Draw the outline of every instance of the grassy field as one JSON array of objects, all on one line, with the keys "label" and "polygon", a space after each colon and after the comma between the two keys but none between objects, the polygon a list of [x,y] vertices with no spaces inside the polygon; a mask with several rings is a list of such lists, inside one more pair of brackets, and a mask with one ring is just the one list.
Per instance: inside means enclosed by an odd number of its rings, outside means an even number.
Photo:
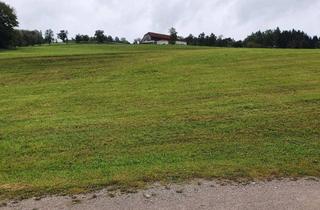
[{"label": "grassy field", "polygon": [[320,176],[320,50],[239,49],[184,47],[106,45],[59,45],[26,48],[0,52],[0,198],[13,198],[56,193],[77,193],[112,185],[125,189],[142,186],[155,181],[173,182],[198,178],[247,179],[265,179],[280,177]]}]

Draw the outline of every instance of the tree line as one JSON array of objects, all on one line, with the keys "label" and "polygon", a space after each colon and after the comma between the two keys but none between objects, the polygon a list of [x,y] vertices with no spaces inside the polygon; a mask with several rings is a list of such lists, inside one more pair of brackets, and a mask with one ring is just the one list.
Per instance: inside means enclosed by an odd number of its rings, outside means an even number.
[{"label": "tree line", "polygon": [[281,31],[278,27],[274,30],[267,30],[263,32],[260,31],[253,33],[243,40],[236,41],[232,38],[223,38],[223,36],[218,37],[214,34],[207,35],[203,33],[196,37],[191,34],[184,40],[190,45],[206,46],[225,47],[236,47],[259,48],[320,48],[320,37],[315,36],[311,37],[304,32],[299,30],[287,30]]},{"label": "tree line", "polygon": [[[178,33],[175,28],[171,28],[169,31],[171,37],[170,44],[174,44],[178,40],[184,40],[190,45],[206,46],[225,47],[243,47],[266,48],[320,48],[320,37],[314,36],[312,37],[300,30],[287,30],[281,31],[278,27],[274,30],[267,30],[263,32],[260,31],[253,33],[243,40],[236,41],[235,39],[229,37],[225,38],[222,36],[217,36],[212,33],[209,35],[202,33],[197,36],[190,35],[185,38],[178,36]],[[46,30],[43,36],[42,31],[34,30],[33,31],[27,30],[19,30],[15,29],[19,24],[14,9],[5,3],[0,1],[0,48],[8,48],[18,46],[40,45],[45,43],[50,44],[57,41],[59,38],[63,43],[67,43],[70,41],[77,43],[119,43],[130,44],[125,38],[113,37],[105,34],[104,30],[97,30],[93,36],[79,34],[70,40],[69,39],[67,30],[60,30],[56,37],[54,33],[51,29]],[[135,39],[134,44],[138,44],[142,39]]]},{"label": "tree line", "polygon": [[111,35],[105,35],[105,32],[102,30],[96,30],[94,36],[92,37],[87,36],[89,35],[84,35],[78,34],[75,36],[74,41],[77,43],[87,43],[91,42],[104,43],[117,43],[130,44],[130,42],[128,42],[126,38],[119,38],[117,35],[114,39]]},{"label": "tree line", "polygon": [[35,30],[14,30],[11,35],[12,37],[7,41],[9,42],[2,44],[0,48],[7,48],[11,46],[14,47],[32,46],[37,45],[48,44],[57,43],[58,41],[57,39],[61,40],[64,43],[74,42],[77,43],[116,43],[130,44],[125,38],[120,38],[116,37],[114,38],[111,36],[106,36],[102,30],[97,30],[94,36],[90,37],[87,35],[81,35],[79,34],[70,40],[69,39],[67,30],[62,30],[58,32],[55,38],[54,30],[49,29],[44,32],[44,36],[41,31]]},{"label": "tree line", "polygon": [[315,36],[311,37],[304,32],[299,30],[288,30],[282,31],[278,28],[274,30],[268,30],[263,32],[259,31],[248,36],[244,41],[244,46],[247,47],[254,47],[275,48],[320,48],[320,37]]},{"label": "tree line", "polygon": [[243,42],[241,41],[236,41],[232,38],[224,38],[222,35],[218,37],[214,34],[212,33],[209,35],[204,34],[206,33],[202,33],[198,35],[200,36],[193,36],[191,33],[187,38],[186,36],[185,40],[188,44],[189,45],[206,46],[225,47],[243,47]]}]

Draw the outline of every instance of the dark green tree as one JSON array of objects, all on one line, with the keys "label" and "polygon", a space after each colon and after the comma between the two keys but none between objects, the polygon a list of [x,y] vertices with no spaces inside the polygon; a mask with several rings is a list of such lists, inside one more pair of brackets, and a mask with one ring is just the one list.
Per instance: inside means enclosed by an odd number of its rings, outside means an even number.
[{"label": "dark green tree", "polygon": [[278,27],[274,30],[273,35],[273,41],[274,39],[273,47],[277,48],[280,47],[281,43],[281,31],[279,27]]},{"label": "dark green tree", "polygon": [[7,48],[14,44],[15,31],[14,28],[18,26],[17,16],[16,15],[14,9],[5,3],[0,1],[0,48]]},{"label": "dark green tree", "polygon": [[60,39],[64,42],[62,43],[68,43],[68,31],[66,30],[61,30],[57,35],[58,39]]},{"label": "dark green tree", "polygon": [[89,42],[90,38],[88,35],[83,35],[77,34],[75,37],[75,42],[78,43],[85,42]]},{"label": "dark green tree", "polygon": [[312,40],[312,44],[314,48],[319,48],[319,46],[320,42],[318,41],[320,41],[318,37],[316,36],[314,36]]},{"label": "dark green tree", "polygon": [[112,36],[110,35],[106,37],[107,42],[111,42],[110,43],[114,41]]},{"label": "dark green tree", "polygon": [[211,34],[208,38],[208,45],[211,46],[215,46],[217,39],[216,35],[212,33]]},{"label": "dark green tree", "polygon": [[185,42],[186,41],[188,45],[196,45],[196,39],[191,33],[189,36],[185,38]]},{"label": "dark green tree", "polygon": [[98,30],[95,32],[95,36],[94,36],[96,41],[99,43],[103,43],[105,41],[105,37],[104,32],[103,30]]},{"label": "dark green tree", "polygon": [[87,42],[89,42],[90,38],[88,35],[82,35],[82,41]]},{"label": "dark green tree", "polygon": [[45,38],[44,39],[46,43],[51,44],[54,40],[54,32],[50,29],[49,29],[45,31]]},{"label": "dark green tree", "polygon": [[114,40],[114,42],[119,43],[121,42],[119,37],[116,36]]},{"label": "dark green tree", "polygon": [[28,30],[16,30],[16,34],[14,42],[15,47],[16,46],[26,46],[41,45],[43,42],[42,32],[37,30],[30,31]]},{"label": "dark green tree", "polygon": [[82,40],[82,36],[79,34],[78,33],[75,37],[75,41],[76,43],[80,43]]},{"label": "dark green tree", "polygon": [[169,29],[170,38],[170,42],[168,43],[172,44],[175,44],[178,38],[178,33],[174,27],[173,27]]},{"label": "dark green tree", "polygon": [[201,33],[200,35],[199,33],[198,40],[198,45],[203,46],[205,45],[206,41],[206,37],[205,33]]}]

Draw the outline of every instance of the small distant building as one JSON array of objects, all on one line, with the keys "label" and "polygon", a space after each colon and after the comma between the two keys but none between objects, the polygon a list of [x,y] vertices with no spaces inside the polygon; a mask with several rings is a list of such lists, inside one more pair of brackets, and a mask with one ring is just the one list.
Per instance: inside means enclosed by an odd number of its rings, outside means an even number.
[{"label": "small distant building", "polygon": [[[168,45],[171,39],[172,38],[168,35],[156,33],[150,32],[146,33],[140,43],[143,44],[151,44],[164,45]],[[188,43],[183,40],[177,40],[176,43],[178,45],[188,45],[186,44]]]}]

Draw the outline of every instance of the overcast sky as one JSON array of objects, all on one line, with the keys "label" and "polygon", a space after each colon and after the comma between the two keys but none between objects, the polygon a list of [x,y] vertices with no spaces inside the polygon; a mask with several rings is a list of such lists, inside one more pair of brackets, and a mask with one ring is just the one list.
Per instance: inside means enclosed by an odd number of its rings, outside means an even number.
[{"label": "overcast sky", "polygon": [[61,29],[67,29],[72,36],[79,33],[93,35],[95,30],[100,29],[104,30],[106,34],[114,36],[127,37],[131,42],[134,38],[141,37],[146,33],[150,31],[154,32],[167,33],[170,26],[174,26],[181,36],[185,36],[191,33],[197,35],[202,32],[209,33],[213,32],[217,35],[231,36],[237,39],[242,39],[247,35],[258,30],[264,30],[278,26],[282,29],[290,29],[294,28],[303,30],[310,35],[316,35],[320,36],[320,0],[200,0],[93,0],[66,0],[62,1],[50,0],[0,0],[9,4],[15,8],[17,13],[21,29],[35,29],[44,30],[49,28],[53,29],[55,33]]}]

